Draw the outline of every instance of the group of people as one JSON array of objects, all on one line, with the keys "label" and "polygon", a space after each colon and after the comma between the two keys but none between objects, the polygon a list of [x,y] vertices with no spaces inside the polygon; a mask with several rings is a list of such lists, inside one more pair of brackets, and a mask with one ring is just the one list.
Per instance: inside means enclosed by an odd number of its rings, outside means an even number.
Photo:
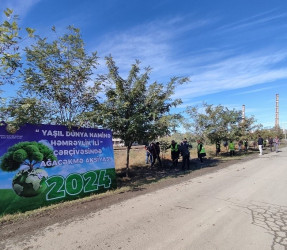
[{"label": "group of people", "polygon": [[275,138],[270,137],[265,140],[259,135],[257,142],[258,144],[259,151],[259,155],[263,155],[263,148],[268,146],[267,145],[268,143],[271,153],[273,150],[273,146],[274,146],[276,154],[277,152],[278,154],[278,150],[280,142],[280,141],[277,135]]},{"label": "group of people", "polygon": [[[190,153],[189,149],[191,149],[192,145],[188,143],[186,138],[184,138],[182,142],[178,143],[174,140],[172,140],[170,145],[166,148],[171,150],[171,155],[172,165],[175,169],[177,166],[181,155],[182,158],[182,168],[183,170],[191,168],[190,167]],[[157,159],[160,166],[161,167],[162,167],[162,163],[160,157],[160,149],[159,142],[155,142],[157,143],[151,143],[149,146],[145,146],[146,152],[146,164],[151,163],[151,167],[153,167]],[[200,162],[203,162],[203,157],[206,156],[205,148],[200,140],[198,140],[197,143],[197,149],[198,157],[200,160]]]},{"label": "group of people", "polygon": [[149,146],[145,146],[146,152],[146,164],[151,163],[151,167],[153,167],[157,159],[160,166],[161,168],[162,164],[160,156],[160,146],[159,142],[152,142]]},{"label": "group of people", "polygon": [[[230,156],[234,156],[235,154],[235,142],[234,144],[233,140],[228,141],[230,142],[224,140],[223,145],[225,148],[227,153],[229,151]],[[248,140],[246,139],[242,140],[239,140],[238,143],[238,151],[241,152],[242,150],[247,151],[248,149]],[[220,150],[220,142],[216,142],[216,157],[219,154]]]},{"label": "group of people", "polygon": [[[257,142],[258,147],[259,151],[259,155],[263,155],[263,150],[265,146],[266,148],[268,144],[269,147],[271,152],[273,151],[273,147],[274,147],[277,154],[280,142],[280,141],[277,135],[275,138],[269,137],[265,140],[259,135]],[[230,156],[234,156],[235,152],[235,145],[233,141],[231,139],[229,142],[224,140],[223,145],[226,149],[226,151],[229,151]],[[246,139],[238,141],[238,149],[239,153],[241,150],[247,151],[248,149],[248,141],[249,140]],[[217,156],[220,151],[220,142],[216,142],[216,154]],[[256,145],[256,141],[253,142],[253,146],[255,149]]]},{"label": "group of people", "polygon": [[[171,141],[171,144],[166,148],[171,150],[171,157],[172,165],[175,169],[178,165],[178,162],[181,156],[182,158],[182,169],[189,169],[190,165],[190,150],[193,146],[188,143],[185,137],[182,142],[178,143],[174,140]],[[152,142],[149,146],[145,146],[146,152],[146,164],[151,163],[152,168],[157,160],[160,167],[162,167],[162,164],[160,156],[160,146],[159,142]],[[271,152],[273,151],[273,145],[277,154],[279,146],[280,141],[277,135],[274,139],[270,137],[265,140],[259,135],[257,142],[259,150],[259,155],[263,155],[263,147],[266,147],[267,143],[270,148]],[[202,163],[205,156],[206,156],[206,152],[202,142],[199,140],[197,140],[197,150],[198,158]],[[223,145],[229,152],[230,156],[235,156],[235,143],[231,140],[229,142],[224,140]],[[239,151],[243,150],[248,151],[248,141],[249,140],[245,139],[238,142],[238,149]],[[220,153],[221,149],[220,148],[220,141],[216,141],[216,157]]]},{"label": "group of people", "polygon": [[177,167],[179,158],[180,158],[180,154],[182,157],[182,169],[189,168],[190,154],[189,149],[193,146],[188,143],[186,138],[184,138],[184,140],[179,144],[173,140],[172,141],[168,148],[172,149],[171,150],[171,155],[172,165],[175,169]]}]

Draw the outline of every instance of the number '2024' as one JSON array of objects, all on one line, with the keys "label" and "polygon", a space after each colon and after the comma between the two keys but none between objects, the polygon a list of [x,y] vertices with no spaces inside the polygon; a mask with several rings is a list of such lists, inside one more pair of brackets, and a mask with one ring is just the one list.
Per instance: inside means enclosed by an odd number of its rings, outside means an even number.
[{"label": "number '2024'", "polygon": [[66,195],[74,196],[79,194],[82,192],[86,193],[93,192],[97,191],[101,185],[106,189],[110,187],[111,183],[111,178],[106,174],[106,170],[101,170],[99,171],[90,171],[83,174],[74,173],[70,174],[65,178],[62,176],[52,176],[47,179],[46,183],[49,189],[46,195],[46,201],[51,200],[60,199],[66,197]]}]

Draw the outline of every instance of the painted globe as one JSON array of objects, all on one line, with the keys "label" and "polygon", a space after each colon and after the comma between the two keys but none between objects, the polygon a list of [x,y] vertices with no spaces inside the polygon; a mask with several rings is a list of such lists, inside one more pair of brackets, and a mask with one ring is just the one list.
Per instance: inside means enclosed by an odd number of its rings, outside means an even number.
[{"label": "painted globe", "polygon": [[12,183],[12,185],[13,189],[18,196],[25,197],[31,197],[36,196],[43,192],[47,187],[47,185],[45,181],[48,177],[48,176],[47,172],[43,170],[38,168],[30,170],[29,167],[28,169],[24,169],[19,171],[14,177]]}]

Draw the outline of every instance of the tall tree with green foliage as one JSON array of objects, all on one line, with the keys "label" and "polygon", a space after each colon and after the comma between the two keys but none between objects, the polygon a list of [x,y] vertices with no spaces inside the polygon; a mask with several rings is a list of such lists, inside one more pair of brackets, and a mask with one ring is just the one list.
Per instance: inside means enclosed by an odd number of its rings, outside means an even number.
[{"label": "tall tree with green foliage", "polygon": [[[22,64],[21,59],[22,61],[21,53],[23,52],[20,45],[22,40],[20,33],[21,29],[18,25],[18,16],[13,14],[13,10],[7,8],[4,12],[5,16],[5,20],[0,24],[0,87],[4,85],[10,84],[14,84],[20,80]],[[7,113],[7,98],[0,97],[0,120],[8,121],[7,114],[9,111]],[[30,28],[26,28],[26,31],[29,37],[34,37],[34,30]],[[14,113],[15,108],[10,106]],[[3,92],[0,88],[0,94]]]},{"label": "tall tree with green foliage", "polygon": [[31,121],[31,114],[37,115],[35,122],[39,122],[65,125],[70,126],[82,126],[86,121],[85,113],[91,111],[97,101],[97,94],[99,90],[99,86],[93,78],[94,71],[97,65],[97,56],[95,51],[91,55],[87,54],[79,29],[69,26],[66,33],[58,37],[55,27],[51,28],[57,39],[50,42],[48,38],[44,38],[36,37],[36,43],[26,48],[27,66],[24,72],[24,82],[18,96],[11,101],[7,111],[14,121],[33,123],[34,120]]},{"label": "tall tree with green foliage", "polygon": [[216,106],[203,103],[203,106],[198,106],[188,107],[186,111],[192,121],[192,126],[194,129],[194,133],[198,135],[198,137],[203,138],[208,138],[213,144],[217,141],[226,140],[233,140],[238,139],[244,136],[248,136],[251,131],[256,129],[258,125],[253,124],[255,123],[254,117],[246,118],[242,121],[242,112],[234,109],[231,110],[221,105]]},{"label": "tall tree with green foliage", "polygon": [[273,127],[274,128],[268,128],[268,129],[261,127],[260,127],[254,131],[251,135],[251,139],[255,141],[258,139],[259,135],[264,139],[268,139],[269,137],[274,138],[275,138],[277,135],[279,139],[283,139],[285,137],[282,129]]},{"label": "tall tree with green foliage", "polygon": [[101,78],[101,81],[106,83],[107,87],[105,91],[106,99],[94,113],[90,114],[96,123],[113,130],[113,136],[123,139],[127,148],[126,173],[128,176],[129,166],[129,153],[133,142],[148,141],[153,140],[156,138],[170,133],[171,128],[175,123],[174,121],[182,117],[178,114],[170,114],[171,108],[176,106],[181,103],[181,99],[171,99],[177,86],[189,80],[187,78],[173,77],[167,85],[155,82],[148,84],[151,68],[140,69],[140,62],[136,61],[132,66],[126,79],[122,78],[119,74],[118,68],[110,55],[106,60],[109,73]]},{"label": "tall tree with green foliage", "polygon": [[6,121],[10,125],[17,129],[19,125],[27,123],[34,124],[38,124],[45,123],[45,121],[50,122],[46,119],[47,115],[47,111],[48,107],[46,107],[44,102],[34,97],[30,97],[16,96],[11,99],[8,105],[3,104],[0,108],[1,114],[1,120]]},{"label": "tall tree with green foliage", "polygon": [[[0,25],[0,86],[9,83],[14,83],[13,79],[14,73],[22,66],[21,62],[20,49],[19,44],[21,40],[20,33],[19,35],[21,29],[18,25],[18,16],[13,14],[13,10],[7,8],[4,12],[6,18]],[[34,32],[34,30],[30,28],[25,28],[31,38]]]}]

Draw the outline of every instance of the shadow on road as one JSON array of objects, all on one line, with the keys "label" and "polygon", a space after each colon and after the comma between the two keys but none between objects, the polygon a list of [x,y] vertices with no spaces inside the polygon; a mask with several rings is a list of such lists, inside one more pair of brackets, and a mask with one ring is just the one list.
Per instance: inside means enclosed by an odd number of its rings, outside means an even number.
[{"label": "shadow on road", "polygon": [[182,162],[178,163],[177,167],[172,167],[172,160],[163,160],[163,166],[155,165],[153,168],[148,165],[140,166],[135,166],[130,168],[128,177],[126,177],[126,170],[124,169],[117,170],[117,184],[119,188],[125,186],[129,186],[133,188],[133,191],[141,190],[145,187],[140,187],[144,184],[149,184],[153,182],[156,182],[162,179],[167,178],[177,178],[187,174],[194,171],[204,168],[208,168],[216,166],[220,163],[220,159],[209,158],[204,160],[203,164],[197,159],[190,160],[190,164],[188,169],[182,169]]},{"label": "shadow on road", "polygon": [[[197,171],[203,171],[205,172],[212,171],[213,168],[218,167],[225,167],[236,163],[241,162],[255,158],[258,156],[258,149],[250,149],[247,151],[236,151],[235,156],[230,156],[228,152],[221,152],[220,156],[211,155],[207,158],[203,158],[202,164],[199,159],[191,159],[190,164],[188,169],[183,170],[181,160],[176,167],[172,167],[172,160],[164,159],[162,162],[162,167],[155,165],[154,167],[150,167],[150,165],[136,166],[131,166],[129,170],[128,178],[126,174],[126,169],[122,169],[116,170],[117,182],[118,189],[119,188],[127,186],[132,187],[132,191],[138,191],[144,189],[143,184],[149,184],[167,178],[178,178],[186,175],[192,172]],[[268,154],[270,150],[265,149],[263,154]]]}]

